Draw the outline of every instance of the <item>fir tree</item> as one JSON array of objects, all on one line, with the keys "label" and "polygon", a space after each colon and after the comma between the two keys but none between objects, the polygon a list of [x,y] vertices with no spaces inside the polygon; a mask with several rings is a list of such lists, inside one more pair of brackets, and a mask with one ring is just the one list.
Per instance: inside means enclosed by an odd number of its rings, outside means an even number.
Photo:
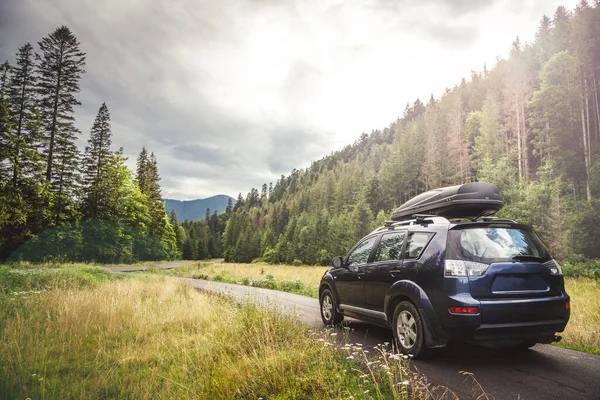
[{"label": "fir tree", "polygon": [[9,81],[9,76],[11,68],[9,63],[6,60],[4,63],[0,64],[0,101],[6,100]]},{"label": "fir tree", "polygon": [[19,49],[16,58],[16,64],[13,71],[8,90],[8,95],[10,99],[10,114],[13,126],[13,131],[11,136],[12,176],[13,182],[16,184],[22,172],[23,162],[28,163],[27,156],[30,155],[36,157],[32,152],[37,152],[37,148],[41,139],[31,134],[31,130],[28,130],[36,116],[34,107],[35,103],[35,86],[36,82],[34,74],[34,59],[33,47],[28,43]]},{"label": "fir tree", "polygon": [[39,62],[36,71],[45,145],[44,153],[46,157],[46,178],[55,197],[53,204],[54,221],[56,224],[70,220],[75,216],[74,201],[78,184],[78,170],[79,152],[75,142],[79,132],[74,123],[74,107],[81,104],[74,95],[80,91],[79,82],[84,71],[85,61],[85,54],[79,50],[79,43],[69,28],[65,26],[61,26],[38,43],[42,54],[35,55]]},{"label": "fir tree", "polygon": [[83,163],[83,182],[85,192],[83,196],[83,205],[82,210],[85,216],[91,218],[102,218],[102,205],[103,193],[100,191],[103,185],[102,180],[106,178],[106,168],[111,156],[110,146],[111,140],[110,116],[107,106],[103,103],[98,112],[92,127],[90,137],[85,152]]}]

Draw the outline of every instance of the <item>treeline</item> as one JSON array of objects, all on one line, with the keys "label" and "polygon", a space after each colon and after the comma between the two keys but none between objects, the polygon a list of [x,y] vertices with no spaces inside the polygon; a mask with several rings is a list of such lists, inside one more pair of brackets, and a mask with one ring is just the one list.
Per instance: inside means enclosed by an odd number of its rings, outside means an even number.
[{"label": "treeline", "polygon": [[220,214],[215,211],[211,213],[211,209],[207,208],[204,219],[196,220],[191,221],[187,219],[180,223],[174,210],[170,213],[170,221],[175,230],[177,247],[183,259],[188,260],[202,260],[222,257],[222,235],[233,210],[232,202],[230,198],[226,211]]},{"label": "treeline", "polygon": [[261,193],[255,188],[244,198],[240,196],[223,234],[223,254],[227,261],[246,261],[260,260],[268,262],[326,264],[333,256],[345,254],[358,239],[387,218],[396,207],[410,198],[428,189],[479,180],[498,184],[506,204],[500,215],[532,224],[557,258],[577,261],[600,257],[600,165],[598,155],[600,139],[600,7],[582,0],[573,12],[559,6],[552,18],[543,16],[534,43],[513,42],[508,59],[498,59],[494,68],[472,73],[469,79],[446,91],[440,99],[431,98],[425,103],[418,99],[411,105],[407,104],[404,115],[386,128],[362,135],[356,142],[312,164],[306,170],[293,170],[289,176],[282,176],[274,186],[264,184]]},{"label": "treeline", "polygon": [[139,155],[135,177],[125,164],[123,149],[112,151],[110,117],[106,104],[101,105],[90,132],[89,143],[82,154],[75,142],[81,132],[74,125],[74,109],[81,105],[76,96],[80,92],[79,83],[84,72],[86,54],[80,50],[80,44],[69,28],[62,26],[40,41],[37,52],[29,42],[18,50],[13,65],[7,61],[0,65],[0,260],[125,262],[175,258],[179,256],[174,231],[162,204],[156,157],[144,148]]}]

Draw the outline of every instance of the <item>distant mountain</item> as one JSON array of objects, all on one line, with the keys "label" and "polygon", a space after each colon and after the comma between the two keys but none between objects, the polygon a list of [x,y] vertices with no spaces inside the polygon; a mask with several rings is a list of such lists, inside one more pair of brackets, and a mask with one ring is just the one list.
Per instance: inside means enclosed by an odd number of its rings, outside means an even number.
[{"label": "distant mountain", "polygon": [[217,195],[204,199],[200,199],[184,201],[169,199],[162,199],[169,214],[173,210],[174,210],[179,221],[190,220],[196,220],[204,218],[207,207],[210,209],[211,214],[216,210],[218,214],[226,210],[230,197],[235,205],[236,200],[227,195]]}]

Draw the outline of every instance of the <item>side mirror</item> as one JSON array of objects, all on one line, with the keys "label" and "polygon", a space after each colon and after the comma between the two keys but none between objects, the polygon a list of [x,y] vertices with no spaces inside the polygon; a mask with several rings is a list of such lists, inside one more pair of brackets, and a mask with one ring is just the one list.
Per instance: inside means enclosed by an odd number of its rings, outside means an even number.
[{"label": "side mirror", "polygon": [[332,259],[332,266],[336,268],[342,267],[343,263],[342,257],[341,256],[337,256]]}]

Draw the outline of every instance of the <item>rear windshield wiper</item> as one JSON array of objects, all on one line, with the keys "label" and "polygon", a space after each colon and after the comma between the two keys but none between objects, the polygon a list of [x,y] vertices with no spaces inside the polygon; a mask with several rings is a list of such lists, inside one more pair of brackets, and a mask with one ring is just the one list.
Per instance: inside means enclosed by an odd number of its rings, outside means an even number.
[{"label": "rear windshield wiper", "polygon": [[542,257],[540,257],[532,255],[516,255],[512,257],[513,262],[514,261],[541,261],[542,259]]}]

